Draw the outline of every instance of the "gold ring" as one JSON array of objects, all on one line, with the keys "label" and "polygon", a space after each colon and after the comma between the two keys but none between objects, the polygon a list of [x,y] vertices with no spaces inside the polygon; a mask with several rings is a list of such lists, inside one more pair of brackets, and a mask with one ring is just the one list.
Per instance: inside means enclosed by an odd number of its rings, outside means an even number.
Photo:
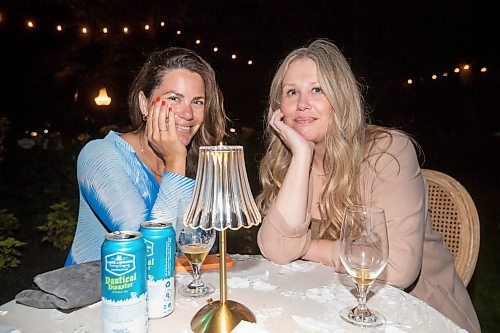
[{"label": "gold ring", "polygon": [[159,129],[160,133],[162,131],[168,131],[168,129]]}]

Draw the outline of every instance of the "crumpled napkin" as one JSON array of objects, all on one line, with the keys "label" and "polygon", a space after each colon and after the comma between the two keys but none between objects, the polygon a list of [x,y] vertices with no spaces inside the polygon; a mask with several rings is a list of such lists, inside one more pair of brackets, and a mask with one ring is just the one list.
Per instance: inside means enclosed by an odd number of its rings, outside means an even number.
[{"label": "crumpled napkin", "polygon": [[101,264],[99,260],[89,262],[57,269],[37,275],[34,279],[34,287],[22,291],[15,296],[16,302],[36,308],[49,309],[53,308],[65,310],[74,310],[81,307],[92,304],[101,300]]},{"label": "crumpled napkin", "polygon": [[256,324],[257,323],[252,323],[247,321],[241,320],[238,324],[231,332],[232,333],[269,333],[268,331],[263,329]]}]

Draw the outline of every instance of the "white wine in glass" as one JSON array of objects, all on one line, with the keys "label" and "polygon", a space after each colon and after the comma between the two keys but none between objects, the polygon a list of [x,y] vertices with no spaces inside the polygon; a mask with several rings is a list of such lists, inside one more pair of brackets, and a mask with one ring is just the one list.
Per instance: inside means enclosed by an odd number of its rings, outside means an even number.
[{"label": "white wine in glass", "polygon": [[186,245],[180,246],[181,251],[191,264],[202,264],[204,261],[210,249],[202,244],[188,244],[190,245]]},{"label": "white wine in glass", "polygon": [[190,201],[183,199],[179,200],[176,228],[176,240],[180,250],[187,259],[192,267],[193,279],[188,285],[182,286],[177,291],[182,295],[188,297],[202,297],[213,293],[215,289],[212,285],[202,282],[200,275],[201,267],[207,255],[215,242],[216,236],[216,232],[214,229],[206,230],[199,228],[194,228],[184,225],[184,214]]},{"label": "white wine in glass", "polygon": [[385,323],[385,317],[381,314],[368,308],[366,304],[366,298],[370,288],[375,280],[384,269],[387,263],[389,249],[385,214],[384,210],[380,208],[360,206],[351,206],[346,209],[341,229],[340,240],[340,259],[349,275],[351,276],[356,285],[358,296],[358,303],[356,307],[352,308],[345,308],[340,311],[341,318],[357,326],[370,327],[380,326]]}]

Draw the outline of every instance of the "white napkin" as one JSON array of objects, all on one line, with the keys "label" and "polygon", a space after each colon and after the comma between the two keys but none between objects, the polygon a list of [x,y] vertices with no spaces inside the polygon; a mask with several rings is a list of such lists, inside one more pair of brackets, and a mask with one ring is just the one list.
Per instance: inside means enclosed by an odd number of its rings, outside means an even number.
[{"label": "white napkin", "polygon": [[0,325],[0,333],[21,333],[21,331],[20,331],[15,328],[14,327],[1,324]]},{"label": "white napkin", "polygon": [[231,332],[232,333],[269,333],[269,332],[263,329],[257,325],[258,324],[242,320],[238,324]]},{"label": "white napkin", "polygon": [[307,272],[312,270],[316,268],[316,263],[308,261],[301,260],[297,260],[285,265],[282,265],[279,271],[279,273],[285,275],[294,272]]},{"label": "white napkin", "polygon": [[320,333],[344,333],[343,329],[330,322],[328,323],[321,321],[319,321],[309,317],[303,317],[291,315],[292,318],[300,328],[311,332]]},{"label": "white napkin", "polygon": [[405,333],[406,331],[400,329],[394,326],[389,325],[385,327],[385,333]]},{"label": "white napkin", "polygon": [[334,293],[334,288],[325,286],[321,288],[314,288],[306,290],[306,293],[305,293],[307,297],[316,301],[320,303],[323,303],[333,301],[337,299]]},{"label": "white napkin", "polygon": [[249,259],[249,255],[233,254],[230,255],[230,256],[233,260],[234,261],[244,261]]},{"label": "white napkin", "polygon": [[228,279],[227,280],[227,286],[232,289],[239,288],[248,288],[250,283],[248,278],[242,277],[232,277]]},{"label": "white napkin", "polygon": [[267,282],[266,282],[258,280],[253,283],[253,288],[256,290],[265,291],[269,291],[274,290],[278,288],[278,286],[276,286]]}]

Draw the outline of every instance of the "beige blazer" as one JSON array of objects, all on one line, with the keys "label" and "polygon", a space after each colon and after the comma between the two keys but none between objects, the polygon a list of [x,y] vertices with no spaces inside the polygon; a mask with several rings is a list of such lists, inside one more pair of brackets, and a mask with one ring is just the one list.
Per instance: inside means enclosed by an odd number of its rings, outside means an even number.
[{"label": "beige blazer", "polygon": [[[389,284],[405,290],[427,303],[447,316],[461,327],[471,332],[480,332],[480,325],[468,293],[455,269],[453,256],[446,247],[440,234],[432,230],[432,222],[428,211],[427,186],[421,172],[413,144],[407,137],[398,132],[392,132],[392,140],[388,137],[377,140],[368,158],[362,163],[360,182],[361,199],[365,205],[384,208],[386,214],[389,242],[389,258],[387,266],[379,279]],[[289,228],[275,205],[272,202],[270,207],[265,214],[262,225],[258,233],[257,241],[262,254],[272,261],[282,264],[301,258],[307,253],[312,237],[316,238],[317,231],[311,232],[311,218],[309,214],[300,228]],[[331,261],[325,264],[332,265],[337,271],[345,272],[339,258],[339,241],[335,239]],[[310,194],[308,201],[308,207],[311,207]]]}]

